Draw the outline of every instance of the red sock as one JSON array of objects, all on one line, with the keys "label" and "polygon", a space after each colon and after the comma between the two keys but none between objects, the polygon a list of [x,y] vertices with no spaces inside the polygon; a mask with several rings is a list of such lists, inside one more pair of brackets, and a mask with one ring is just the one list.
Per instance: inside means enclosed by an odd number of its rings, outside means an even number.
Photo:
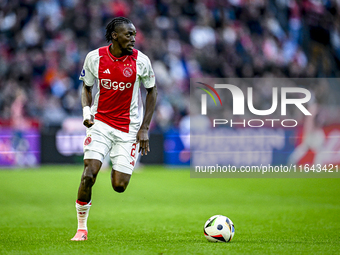
[{"label": "red sock", "polygon": [[77,200],[76,199],[76,203],[78,203],[80,205],[85,205],[89,203],[90,202],[84,202]]}]

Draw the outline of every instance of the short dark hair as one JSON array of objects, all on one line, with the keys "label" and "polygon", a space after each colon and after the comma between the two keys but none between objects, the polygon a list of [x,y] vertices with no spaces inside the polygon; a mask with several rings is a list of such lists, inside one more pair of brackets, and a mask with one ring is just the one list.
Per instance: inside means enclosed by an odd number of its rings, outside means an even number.
[{"label": "short dark hair", "polygon": [[112,41],[112,32],[116,32],[116,28],[122,24],[132,24],[132,22],[128,19],[124,17],[115,17],[106,27],[106,32],[105,37],[108,43]]}]

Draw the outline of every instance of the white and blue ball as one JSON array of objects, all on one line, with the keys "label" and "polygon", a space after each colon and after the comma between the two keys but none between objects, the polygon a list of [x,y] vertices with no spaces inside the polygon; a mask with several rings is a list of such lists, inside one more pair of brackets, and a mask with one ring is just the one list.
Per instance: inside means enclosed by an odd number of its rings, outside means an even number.
[{"label": "white and blue ball", "polygon": [[214,215],[208,219],[204,225],[204,234],[208,241],[213,242],[230,242],[234,236],[235,230],[233,222],[227,217],[222,215]]}]

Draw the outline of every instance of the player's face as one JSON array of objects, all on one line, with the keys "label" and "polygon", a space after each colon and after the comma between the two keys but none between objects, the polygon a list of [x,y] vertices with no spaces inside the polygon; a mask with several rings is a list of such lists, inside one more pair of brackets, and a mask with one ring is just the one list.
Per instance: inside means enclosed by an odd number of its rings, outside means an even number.
[{"label": "player's face", "polygon": [[135,43],[136,29],[133,24],[123,24],[116,28],[116,41],[122,52],[122,55],[131,55],[133,52],[134,45]]}]

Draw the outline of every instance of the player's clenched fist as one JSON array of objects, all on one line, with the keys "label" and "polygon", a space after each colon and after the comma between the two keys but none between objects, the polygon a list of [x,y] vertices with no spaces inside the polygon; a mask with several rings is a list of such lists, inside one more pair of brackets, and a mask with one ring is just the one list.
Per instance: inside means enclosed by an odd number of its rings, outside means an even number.
[{"label": "player's clenched fist", "polygon": [[88,128],[90,128],[94,123],[94,118],[92,114],[91,115],[91,110],[89,106],[85,106],[83,109],[83,124]]},{"label": "player's clenched fist", "polygon": [[90,128],[94,123],[94,118],[95,117],[91,116],[91,119],[87,119],[83,121],[83,124],[88,128]]}]

